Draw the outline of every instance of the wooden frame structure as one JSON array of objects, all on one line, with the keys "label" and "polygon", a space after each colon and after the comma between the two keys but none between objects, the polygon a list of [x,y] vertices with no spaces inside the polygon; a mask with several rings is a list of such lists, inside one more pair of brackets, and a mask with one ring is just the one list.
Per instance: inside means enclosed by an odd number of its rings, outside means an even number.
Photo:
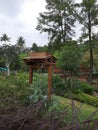
[{"label": "wooden frame structure", "polygon": [[52,69],[54,65],[55,67],[55,64],[56,58],[49,53],[47,52],[35,52],[37,53],[33,52],[29,54],[29,56],[23,59],[26,65],[29,65],[29,83],[31,84],[33,80],[33,71],[34,69],[43,68],[48,70],[48,98],[51,98],[51,92],[52,78]]}]

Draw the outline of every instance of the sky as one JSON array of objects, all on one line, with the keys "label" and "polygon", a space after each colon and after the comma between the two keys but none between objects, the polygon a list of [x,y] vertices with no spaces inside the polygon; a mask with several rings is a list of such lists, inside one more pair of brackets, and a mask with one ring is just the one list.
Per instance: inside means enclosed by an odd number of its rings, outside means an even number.
[{"label": "sky", "polygon": [[[18,37],[21,36],[25,39],[26,45],[27,47],[31,47],[33,43],[35,43],[39,46],[47,45],[48,41],[48,37],[46,33],[42,33],[42,34],[38,31],[36,30],[37,22],[38,22],[37,19],[39,17],[39,13],[41,12],[45,12],[46,10],[45,8],[46,4],[45,0],[0,0],[0,38],[5,32],[10,38],[11,44],[16,44]],[[77,39],[78,36],[80,31],[81,26],[78,26],[77,30],[76,28],[76,37],[73,39]],[[81,2],[83,0],[74,0],[77,2]],[[1,45],[2,45],[1,41],[0,44]]]},{"label": "sky", "polygon": [[[45,10],[45,4],[46,6],[45,0],[0,0],[0,37],[5,33],[11,38],[10,40],[12,44],[14,44],[16,43],[19,36],[25,37],[24,38],[26,42],[26,46],[31,47],[33,43],[37,43],[38,45],[42,46],[48,43],[47,35],[45,34],[41,34],[35,29],[37,25],[37,17],[39,17],[39,12],[44,12]],[[2,44],[0,41],[0,45]]]}]

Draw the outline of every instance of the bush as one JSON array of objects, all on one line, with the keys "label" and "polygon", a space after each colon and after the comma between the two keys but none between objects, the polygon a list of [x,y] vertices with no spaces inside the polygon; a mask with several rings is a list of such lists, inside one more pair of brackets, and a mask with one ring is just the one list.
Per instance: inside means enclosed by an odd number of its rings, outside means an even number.
[{"label": "bush", "polygon": [[31,102],[36,103],[43,99],[47,94],[47,85],[45,84],[44,83],[42,87],[40,83],[36,83],[34,86],[33,83],[30,87],[30,89],[31,95],[29,97]]},{"label": "bush", "polygon": [[61,79],[59,75],[53,75],[52,80],[52,87],[55,94],[59,95],[64,96],[65,92],[66,92],[65,81]]},{"label": "bush", "polygon": [[94,90],[97,94],[98,92],[98,88],[94,88]]},{"label": "bush", "polygon": [[[74,94],[72,95],[74,100],[76,100],[87,104],[91,105],[95,107],[98,107],[98,98],[96,97],[94,97],[90,95],[86,94],[82,92],[78,94]],[[69,96],[68,92],[66,95],[65,93],[65,97],[69,97]]]},{"label": "bush", "polygon": [[88,94],[92,94],[93,90],[94,92],[94,87],[89,85],[89,84],[82,82],[81,82],[78,80],[74,78],[70,79],[70,78],[65,79],[67,80],[62,80],[59,75],[54,75],[52,81],[52,87],[54,90],[55,94],[59,95],[64,96],[66,92],[70,91],[74,93],[78,93],[76,94],[83,92]]},{"label": "bush", "polygon": [[74,78],[71,79],[69,78],[65,80],[65,82],[66,90],[71,92],[74,93],[80,93],[81,92],[80,81]]},{"label": "bush", "polygon": [[70,80],[69,78],[68,80],[66,80],[65,84],[68,89],[70,89],[71,88],[73,93],[78,93],[76,94],[83,92],[87,94],[90,94],[91,95],[94,90],[94,89],[95,88],[87,83],[82,82],[76,79],[72,79],[72,89],[71,87],[69,81],[70,83],[69,79]]},{"label": "bush", "polygon": [[5,78],[0,81],[0,108],[4,108],[10,105],[13,106],[22,107],[28,104],[29,102],[29,96],[31,92],[30,93],[29,85],[27,81],[27,74],[25,73],[23,74],[18,74],[15,76],[10,76]]},{"label": "bush", "polygon": [[[54,75],[53,79],[52,80],[52,84],[53,82],[52,86],[54,90],[55,94],[62,96],[64,96],[66,92],[71,91],[74,93],[80,93],[81,90],[80,85],[80,81],[73,78],[74,79],[67,78],[69,79],[63,80],[61,79],[59,75]],[[72,84],[71,82],[72,80]]]},{"label": "bush", "polygon": [[86,83],[82,82],[80,82],[81,91],[87,94],[90,94],[91,95],[94,90],[94,87]]}]

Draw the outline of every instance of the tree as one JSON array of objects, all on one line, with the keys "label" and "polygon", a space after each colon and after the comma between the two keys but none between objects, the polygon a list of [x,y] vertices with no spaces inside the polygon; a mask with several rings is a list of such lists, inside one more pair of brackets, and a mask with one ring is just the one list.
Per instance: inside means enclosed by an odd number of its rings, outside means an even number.
[{"label": "tree", "polygon": [[64,41],[70,40],[74,33],[73,29],[71,28],[74,27],[74,24],[76,20],[75,17],[75,5],[73,1],[74,0],[46,0],[47,4],[46,7],[47,11],[43,13],[40,13],[40,17],[38,19],[38,24],[36,28],[38,31],[43,32],[47,32],[49,37],[49,46],[54,47],[57,49],[58,49],[66,42]]},{"label": "tree", "polygon": [[13,61],[13,59],[14,61],[17,55],[16,48],[15,46],[10,44],[9,41],[10,43],[10,38],[6,35],[8,34],[3,34],[0,38],[1,41],[5,43],[1,45],[3,46],[0,47],[0,54],[2,55],[1,60],[1,64],[4,64],[6,66],[8,75],[10,75],[10,66]]},{"label": "tree", "polygon": [[8,43],[10,41],[10,37],[7,36],[7,34],[3,34],[0,38],[0,41],[5,42],[5,45],[7,41]]},{"label": "tree", "polygon": [[38,50],[38,47],[36,43],[33,43],[32,46],[31,50],[35,52],[39,51]]},{"label": "tree", "polygon": [[81,6],[81,10],[80,14],[81,18],[80,17],[80,22],[83,26],[82,31],[83,31],[82,40],[83,38],[87,40],[88,38],[89,44],[90,58],[90,72],[89,81],[91,85],[92,83],[93,69],[93,48],[92,35],[94,31],[94,28],[93,27],[97,25],[98,25],[98,5],[96,4],[97,0],[82,0],[82,3],[80,4]]},{"label": "tree", "polygon": [[44,45],[45,46],[38,46],[38,51],[41,52],[48,52],[46,51],[50,52],[48,50],[48,46]]},{"label": "tree", "polygon": [[19,36],[17,40],[16,46],[19,52],[20,53],[24,51],[25,49],[25,39],[21,36]]},{"label": "tree", "polygon": [[5,44],[1,46],[3,47],[0,48],[0,50],[2,53],[2,61],[5,65],[7,69],[8,75],[9,77],[10,73],[10,66],[13,61],[14,59],[15,61],[16,54],[17,56],[15,49],[16,48],[12,45],[9,45]]},{"label": "tree", "polygon": [[[71,92],[74,90],[73,85],[74,85],[75,77],[76,76],[80,73],[78,73],[79,71],[80,65],[81,61],[80,63],[82,57],[81,48],[80,49],[78,45],[72,45],[72,43],[69,45],[68,43],[67,46],[64,46],[59,53],[59,55],[57,61],[57,65],[62,71],[65,77],[65,79],[68,83],[68,89],[72,91]],[[66,78],[67,75],[67,80]]]},{"label": "tree", "polygon": [[80,62],[82,55],[81,50],[78,46],[70,45],[72,46],[66,45],[68,46],[64,46],[63,49],[61,49],[57,62],[57,66],[62,70],[64,71],[62,72],[69,74],[70,76],[71,77],[77,74],[78,71],[80,66]]},{"label": "tree", "polygon": [[1,41],[5,43],[2,47],[2,51],[4,55],[3,54],[4,58],[4,61],[6,66],[8,70],[8,76],[10,73],[10,69],[9,64],[10,66],[9,58],[10,60],[10,44],[7,45],[6,43],[10,41],[10,38],[6,35],[8,34],[3,34],[0,38]]}]

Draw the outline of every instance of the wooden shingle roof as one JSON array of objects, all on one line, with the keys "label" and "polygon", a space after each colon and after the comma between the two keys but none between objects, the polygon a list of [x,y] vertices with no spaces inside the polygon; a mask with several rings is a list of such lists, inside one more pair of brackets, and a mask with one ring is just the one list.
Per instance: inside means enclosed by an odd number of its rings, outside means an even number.
[{"label": "wooden shingle roof", "polygon": [[55,63],[56,59],[56,58],[49,53],[47,52],[31,52],[33,53],[29,53],[28,57],[26,57],[23,59],[26,64],[29,65],[36,65],[44,63],[44,64],[48,64]]}]

